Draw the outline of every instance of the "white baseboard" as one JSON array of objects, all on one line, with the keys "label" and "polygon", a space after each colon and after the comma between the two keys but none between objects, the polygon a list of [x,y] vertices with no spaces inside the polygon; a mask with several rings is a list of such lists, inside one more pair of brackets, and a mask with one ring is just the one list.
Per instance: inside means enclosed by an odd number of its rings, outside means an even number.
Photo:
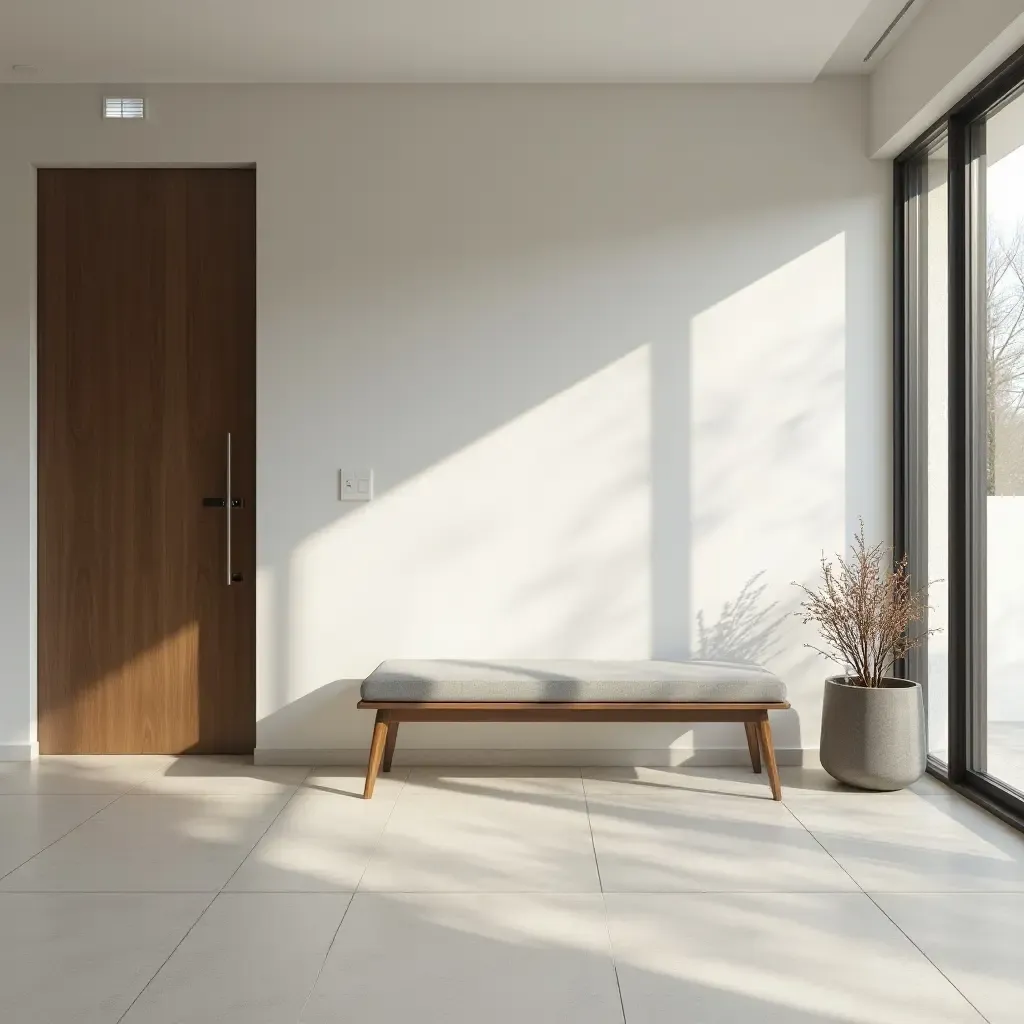
[{"label": "white baseboard", "polygon": [[38,758],[39,754],[38,742],[28,744],[0,745],[0,762],[11,761],[30,761]]},{"label": "white baseboard", "polygon": [[[697,750],[677,750],[662,748],[547,749],[439,748],[399,748],[395,752],[395,766],[482,766],[539,767],[544,766],[601,767],[750,766],[747,748],[709,748]],[[368,748],[305,749],[291,748],[257,748],[254,753],[254,763],[258,765],[366,765]],[[817,748],[776,748],[776,759],[779,766],[799,766],[818,762]]]}]

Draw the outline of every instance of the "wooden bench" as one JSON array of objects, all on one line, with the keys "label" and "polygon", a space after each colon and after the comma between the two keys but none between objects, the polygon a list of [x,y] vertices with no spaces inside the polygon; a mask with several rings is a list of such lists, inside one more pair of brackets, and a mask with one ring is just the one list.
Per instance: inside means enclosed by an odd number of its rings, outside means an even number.
[{"label": "wooden bench", "polygon": [[773,798],[780,801],[782,794],[768,712],[789,709],[783,682],[762,667],[713,662],[470,661],[384,661],[364,682],[358,707],[376,711],[363,798],[371,799],[378,771],[390,772],[400,724],[407,721],[432,722],[559,722],[578,721],[621,722],[732,722],[743,723],[753,772],[760,774],[764,760]]},{"label": "wooden bench", "polygon": [[768,711],[789,709],[789,703],[631,703],[617,702],[595,703],[399,702],[359,700],[358,708],[377,710],[364,789],[364,799],[371,799],[378,771],[390,772],[400,723],[404,721],[437,722],[486,722],[503,721],[536,722],[596,721],[607,722],[743,722],[753,771],[760,774],[762,770],[762,754],[774,800],[782,800],[781,784],[776,762]]},{"label": "wooden bench", "polygon": [[363,797],[372,798],[378,771],[390,771],[401,722],[742,722],[753,770],[760,775],[763,759],[774,800],[783,799],[768,713],[788,709],[783,682],[764,668],[716,662],[458,662],[384,662],[363,682],[358,707],[377,712]]}]

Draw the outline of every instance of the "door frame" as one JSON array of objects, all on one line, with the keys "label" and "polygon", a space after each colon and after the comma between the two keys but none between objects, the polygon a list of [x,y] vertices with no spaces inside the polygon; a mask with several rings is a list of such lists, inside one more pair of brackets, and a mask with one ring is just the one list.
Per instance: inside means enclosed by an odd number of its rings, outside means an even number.
[{"label": "door frame", "polygon": [[[39,758],[39,573],[40,565],[39,542],[39,196],[39,170],[148,169],[251,170],[255,180],[255,292],[254,441],[256,457],[256,491],[258,495],[259,437],[260,289],[259,266],[260,234],[259,224],[260,188],[258,161],[254,159],[205,161],[129,160],[37,160],[30,163],[32,189],[31,208],[28,212],[31,219],[31,247],[28,252],[30,280],[29,313],[29,404],[30,408],[29,487],[29,695],[29,743],[27,749],[9,752],[18,759],[35,760]],[[253,524],[255,559],[252,586],[256,589],[253,643],[254,737],[259,720],[258,657],[259,591],[257,585],[260,542],[258,515]]]}]

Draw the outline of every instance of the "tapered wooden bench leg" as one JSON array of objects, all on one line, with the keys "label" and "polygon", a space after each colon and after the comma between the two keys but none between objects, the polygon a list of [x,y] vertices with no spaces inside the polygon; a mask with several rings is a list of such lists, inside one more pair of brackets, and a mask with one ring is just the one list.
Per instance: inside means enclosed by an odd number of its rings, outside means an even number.
[{"label": "tapered wooden bench leg", "polygon": [[771,728],[767,711],[761,713],[757,722],[757,729],[762,753],[766,766],[772,793],[774,800],[781,801],[782,797],[781,782],[776,761]]},{"label": "tapered wooden bench leg", "polygon": [[757,726],[755,722],[743,722],[744,726],[750,759],[754,773],[759,775],[762,771],[762,765],[760,752]]},{"label": "tapered wooden bench leg", "polygon": [[364,789],[364,799],[369,799],[373,796],[374,785],[381,763],[387,741],[388,730],[388,721],[385,712],[378,710],[376,714]]},{"label": "tapered wooden bench leg", "polygon": [[383,754],[382,771],[386,773],[391,771],[392,763],[398,735],[399,725],[399,721],[392,719],[388,724],[388,730]]}]

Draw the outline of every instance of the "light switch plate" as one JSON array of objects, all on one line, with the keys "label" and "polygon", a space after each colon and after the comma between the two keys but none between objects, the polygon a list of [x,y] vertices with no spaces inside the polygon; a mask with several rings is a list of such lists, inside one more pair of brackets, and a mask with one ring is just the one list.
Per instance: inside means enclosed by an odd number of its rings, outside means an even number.
[{"label": "light switch plate", "polygon": [[339,470],[338,485],[339,490],[338,497],[340,501],[370,501],[373,497],[373,470],[343,470]]}]

